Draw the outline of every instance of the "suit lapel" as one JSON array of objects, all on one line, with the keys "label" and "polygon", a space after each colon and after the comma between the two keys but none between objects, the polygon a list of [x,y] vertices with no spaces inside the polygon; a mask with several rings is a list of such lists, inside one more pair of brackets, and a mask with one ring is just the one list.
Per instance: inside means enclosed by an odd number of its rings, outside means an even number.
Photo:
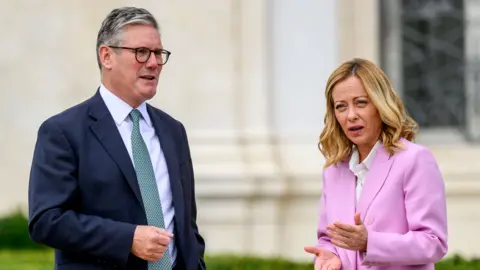
[{"label": "suit lapel", "polygon": [[109,154],[124,175],[136,198],[143,208],[143,203],[134,168],[127,150],[113,119],[109,112],[98,91],[92,99],[92,105],[91,103],[89,114],[94,120],[90,127],[92,131],[105,149]]},{"label": "suit lapel", "polygon": [[358,212],[360,212],[361,218],[364,221],[367,212],[372,202],[376,196],[383,186],[388,175],[395,158],[395,155],[391,156],[389,154],[386,150],[382,144],[378,149],[375,159],[372,164],[371,169],[367,174],[365,183],[362,190],[358,205]]},{"label": "suit lapel", "polygon": [[183,231],[184,204],[183,193],[183,189],[180,175],[177,151],[175,145],[175,141],[170,131],[166,125],[166,121],[162,121],[162,117],[155,113],[151,106],[147,104],[147,109],[160,142],[161,148],[164,154],[167,166],[172,194],[175,213],[174,220],[175,218],[175,225],[178,227],[179,231]]}]

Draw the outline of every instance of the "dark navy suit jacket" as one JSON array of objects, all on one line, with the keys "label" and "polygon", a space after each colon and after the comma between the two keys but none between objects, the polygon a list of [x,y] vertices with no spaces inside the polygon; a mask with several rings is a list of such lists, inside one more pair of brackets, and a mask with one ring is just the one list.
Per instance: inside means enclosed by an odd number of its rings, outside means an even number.
[{"label": "dark navy suit jacket", "polygon": [[[126,269],[147,269],[147,262],[130,253],[136,225],[147,225],[146,217],[133,165],[112,117],[98,91],[92,98],[48,119],[40,126],[34,152],[29,185],[29,232],[32,240],[55,249],[55,269],[62,270]],[[178,250],[176,262],[189,270],[207,269],[203,259],[205,247],[204,239],[199,234],[196,222],[196,206],[192,162],[186,133],[182,124],[162,111],[147,104],[147,109],[152,121],[164,153],[170,178],[175,214],[174,220],[175,224],[174,240]]]}]

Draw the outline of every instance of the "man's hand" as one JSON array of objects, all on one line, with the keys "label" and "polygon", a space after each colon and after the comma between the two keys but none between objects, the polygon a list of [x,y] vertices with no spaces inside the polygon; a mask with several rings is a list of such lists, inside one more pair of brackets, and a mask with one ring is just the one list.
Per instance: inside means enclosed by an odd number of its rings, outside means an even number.
[{"label": "man's hand", "polygon": [[147,261],[153,262],[157,261],[162,258],[167,249],[173,235],[165,230],[156,227],[150,226],[137,226],[134,233],[134,237],[131,252],[136,256]]},{"label": "man's hand", "polygon": [[327,234],[331,239],[331,243],[338,247],[350,250],[356,251],[360,251],[365,252],[367,247],[368,232],[362,221],[361,222],[360,213],[357,212],[354,217],[355,221],[355,225],[351,225],[339,222],[335,222],[327,227]]},{"label": "man's hand", "polygon": [[321,248],[315,247],[304,247],[305,251],[312,254],[316,255],[314,270],[340,270],[342,265],[340,259],[333,253],[327,250]]}]

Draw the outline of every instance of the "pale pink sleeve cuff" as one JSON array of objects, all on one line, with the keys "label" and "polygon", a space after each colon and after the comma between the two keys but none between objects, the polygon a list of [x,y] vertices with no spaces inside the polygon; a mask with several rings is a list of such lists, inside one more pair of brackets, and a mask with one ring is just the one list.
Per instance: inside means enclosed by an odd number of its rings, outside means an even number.
[{"label": "pale pink sleeve cuff", "polygon": [[372,246],[374,246],[376,241],[381,241],[383,240],[378,238],[381,237],[377,232],[366,229],[368,230],[367,248],[366,252],[359,252],[359,256],[360,262],[362,266],[388,266],[389,264],[381,262],[376,262],[372,257],[376,256],[371,252],[369,254],[369,250],[371,251],[373,250]]}]

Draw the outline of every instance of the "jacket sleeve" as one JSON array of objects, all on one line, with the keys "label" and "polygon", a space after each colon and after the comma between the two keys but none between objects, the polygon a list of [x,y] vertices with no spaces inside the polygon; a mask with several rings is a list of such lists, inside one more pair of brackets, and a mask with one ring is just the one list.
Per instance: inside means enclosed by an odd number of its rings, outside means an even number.
[{"label": "jacket sleeve", "polygon": [[188,160],[190,173],[189,171],[191,186],[191,211],[192,215],[191,219],[192,221],[191,225],[198,244],[198,255],[199,260],[198,264],[199,268],[203,270],[207,268],[204,260],[205,246],[205,242],[203,238],[200,234],[198,228],[196,220],[197,220],[196,194],[195,193],[195,180],[193,168],[193,164],[192,160],[189,146],[188,139],[184,126],[180,123],[182,133],[184,140],[184,146],[186,150],[186,156]]},{"label": "jacket sleeve", "polygon": [[445,188],[441,173],[433,156],[427,149],[423,148],[412,158],[413,164],[405,172],[403,185],[405,200],[405,205],[407,221],[409,229],[407,233],[403,234],[384,232],[368,231],[367,250],[366,255],[361,254],[359,258],[363,259],[362,265],[420,265],[434,263],[442,259],[447,252],[447,222]]},{"label": "jacket sleeve", "polygon": [[317,244],[316,246],[330,251],[338,256],[336,248],[331,242],[330,237],[326,234],[326,230],[328,225],[327,212],[327,204],[328,188],[326,184],[325,173],[323,171],[322,182],[322,193],[320,201],[319,210],[319,218],[317,230]]},{"label": "jacket sleeve", "polygon": [[78,170],[77,159],[67,139],[51,117],[40,126],[34,152],[30,175],[28,195],[29,207],[29,234],[34,241],[50,247],[76,253],[88,254],[101,260],[125,266],[129,257],[136,225],[124,223],[76,212],[73,206],[78,198],[79,193],[77,179]]}]

